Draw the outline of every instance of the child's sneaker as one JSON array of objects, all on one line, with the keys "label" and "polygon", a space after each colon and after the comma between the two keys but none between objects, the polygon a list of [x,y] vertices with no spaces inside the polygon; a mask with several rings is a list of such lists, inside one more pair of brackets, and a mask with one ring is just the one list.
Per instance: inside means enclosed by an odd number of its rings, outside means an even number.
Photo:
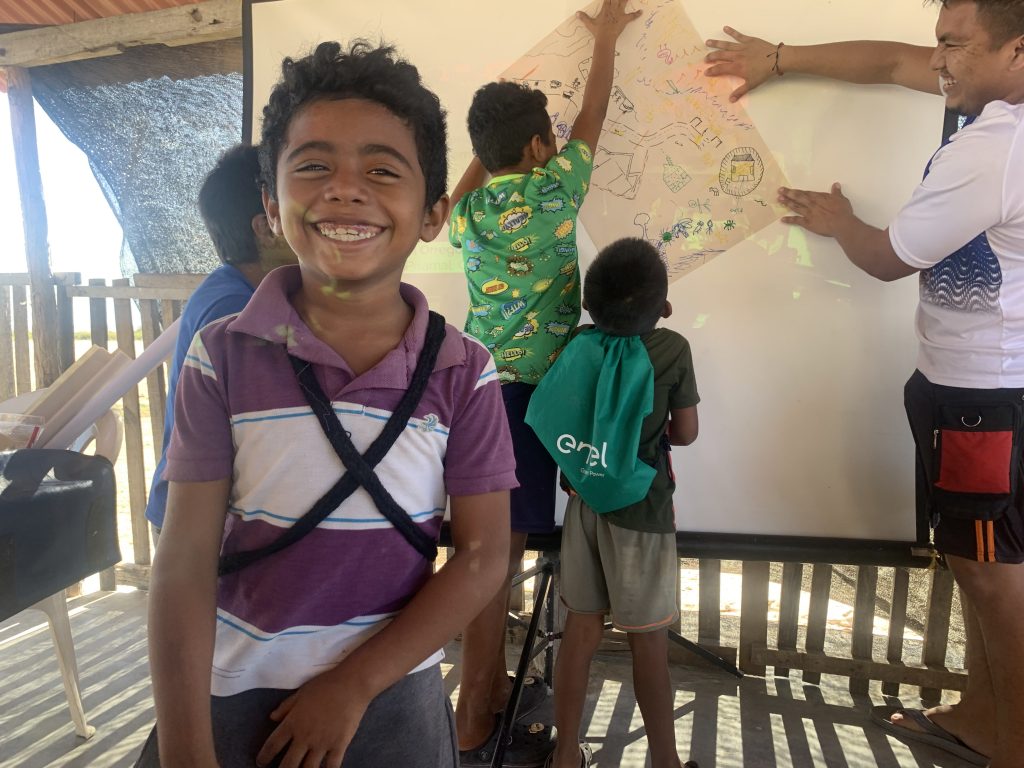
[{"label": "child's sneaker", "polygon": [[[547,765],[555,746],[555,740],[552,727],[539,722],[531,723],[518,719],[512,726],[510,735],[511,741],[506,747],[502,765],[506,768],[540,768]],[[496,715],[494,729],[486,742],[480,746],[469,750],[459,750],[461,768],[489,768],[496,750],[502,715]]]},{"label": "child's sneaker", "polygon": [[[591,748],[587,742],[579,742],[580,756],[580,760],[579,764],[580,768],[590,768],[593,756]],[[551,768],[553,757],[553,751],[544,764],[544,768]]]}]

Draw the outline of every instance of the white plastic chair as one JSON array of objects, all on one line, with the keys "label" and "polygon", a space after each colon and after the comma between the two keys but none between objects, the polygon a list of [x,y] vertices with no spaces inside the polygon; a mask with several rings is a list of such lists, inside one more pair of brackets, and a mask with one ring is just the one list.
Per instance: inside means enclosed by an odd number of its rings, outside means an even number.
[{"label": "white plastic chair", "polygon": [[[47,617],[57,656],[58,663],[76,734],[85,740],[95,734],[95,728],[88,724],[81,697],[79,677],[67,603],[66,590],[61,590],[29,607],[42,611]],[[86,430],[72,445],[70,450],[83,452],[91,443],[95,443],[95,454],[107,458],[113,465],[116,461],[121,449],[123,438],[123,424],[115,411],[109,410]],[[37,390],[0,403],[0,413],[21,413],[45,390]]]}]

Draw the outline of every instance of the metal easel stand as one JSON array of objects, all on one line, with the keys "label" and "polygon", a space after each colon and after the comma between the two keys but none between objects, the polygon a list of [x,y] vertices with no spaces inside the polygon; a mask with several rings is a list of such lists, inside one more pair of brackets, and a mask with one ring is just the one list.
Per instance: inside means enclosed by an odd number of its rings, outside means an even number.
[{"label": "metal easel stand", "polygon": [[[549,686],[553,678],[553,641],[561,635],[554,631],[554,602],[550,598],[551,584],[558,561],[558,552],[542,552],[535,566],[516,575],[511,582],[514,586],[534,577],[538,577],[533,596],[533,611],[517,667],[509,700],[502,715],[495,751],[491,761],[491,768],[499,768],[503,766],[505,751],[511,740],[511,730],[515,720],[524,683],[532,659],[541,652],[545,652],[544,677]],[[545,616],[547,628],[544,632],[539,631],[542,612]],[[514,622],[521,625],[526,623],[517,617],[513,617]]]},{"label": "metal easel stand", "polygon": [[[561,632],[555,630],[555,608],[552,581],[559,562],[559,552],[555,551],[543,551],[533,567],[516,575],[512,581],[513,587],[535,577],[539,577],[533,594],[533,610],[529,624],[513,614],[508,618],[514,624],[528,629],[517,667],[509,700],[503,713],[494,755],[491,762],[491,768],[502,768],[505,751],[511,739],[510,734],[515,720],[524,683],[531,662],[539,653],[544,653],[544,680],[550,687],[553,683],[554,641],[561,639]],[[745,675],[733,664],[674,631],[669,631],[670,640],[734,676],[742,679]],[[540,629],[540,620],[543,613],[545,620],[545,630]],[[613,626],[608,622],[606,628]]]}]

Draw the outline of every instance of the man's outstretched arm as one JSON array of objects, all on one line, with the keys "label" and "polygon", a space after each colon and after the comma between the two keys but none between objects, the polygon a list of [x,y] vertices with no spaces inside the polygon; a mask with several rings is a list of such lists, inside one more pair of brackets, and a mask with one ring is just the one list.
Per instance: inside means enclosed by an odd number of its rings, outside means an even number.
[{"label": "man's outstretched arm", "polygon": [[731,94],[730,99],[734,101],[765,82],[787,73],[808,74],[861,84],[894,84],[932,94],[940,95],[938,75],[931,67],[930,61],[934,48],[889,41],[847,41],[803,46],[772,43],[760,38],[748,36],[728,26],[723,29],[733,40],[707,40],[706,45],[714,50],[704,58],[711,65],[704,73],[712,77],[728,75],[742,78],[744,82]]}]

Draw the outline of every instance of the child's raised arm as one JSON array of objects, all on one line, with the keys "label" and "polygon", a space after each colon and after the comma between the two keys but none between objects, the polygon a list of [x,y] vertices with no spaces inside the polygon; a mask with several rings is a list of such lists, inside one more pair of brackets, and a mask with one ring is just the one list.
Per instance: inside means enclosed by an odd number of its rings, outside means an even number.
[{"label": "child's raised arm", "polygon": [[149,653],[158,725],[160,756],[163,765],[217,766],[211,722],[210,689],[216,617],[217,567],[231,481],[225,479],[210,482],[170,483],[166,517],[153,567],[149,603]]},{"label": "child's raised arm", "polygon": [[594,37],[594,47],[590,70],[584,92],[581,108],[572,128],[570,139],[580,139],[586,142],[592,151],[596,148],[606,114],[614,77],[615,46],[618,38],[627,25],[641,15],[641,11],[625,12],[626,0],[604,0],[600,10],[594,18],[582,11],[576,13],[579,19]]}]

